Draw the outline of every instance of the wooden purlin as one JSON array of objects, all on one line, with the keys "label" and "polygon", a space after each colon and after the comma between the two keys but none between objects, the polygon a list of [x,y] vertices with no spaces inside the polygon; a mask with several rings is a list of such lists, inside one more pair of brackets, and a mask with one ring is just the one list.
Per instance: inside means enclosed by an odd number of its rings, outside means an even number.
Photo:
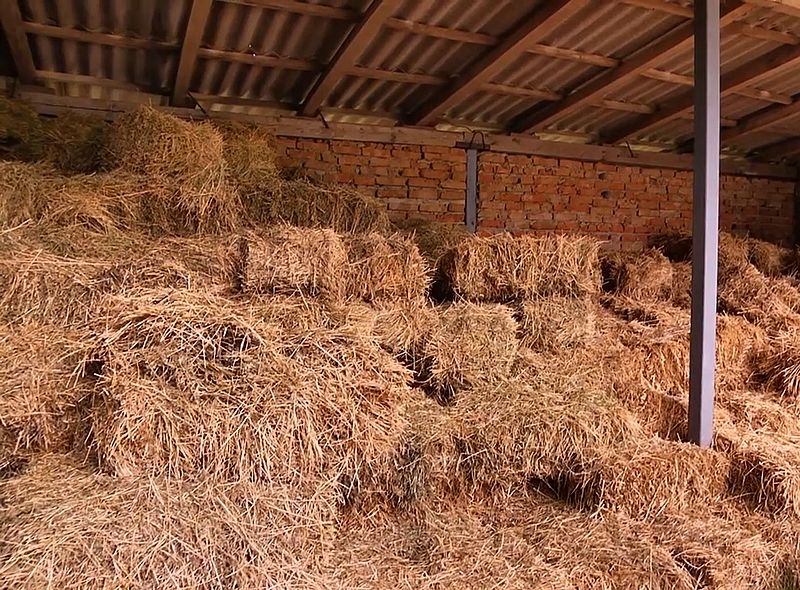
[{"label": "wooden purlin", "polygon": [[444,92],[427,103],[409,117],[409,123],[423,125],[432,125],[453,106],[464,100],[485,84],[491,81],[496,74],[504,69],[531,46],[540,41],[568,18],[585,8],[590,3],[586,0],[554,0],[542,4],[530,17],[496,46],[468,67],[463,75]]}]

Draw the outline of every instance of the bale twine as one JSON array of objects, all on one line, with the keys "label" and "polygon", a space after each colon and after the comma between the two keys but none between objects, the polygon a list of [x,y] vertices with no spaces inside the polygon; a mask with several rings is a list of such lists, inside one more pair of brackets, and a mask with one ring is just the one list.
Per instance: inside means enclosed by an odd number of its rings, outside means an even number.
[{"label": "bale twine", "polygon": [[441,258],[438,268],[452,293],[458,297],[477,302],[503,302],[557,295],[572,297],[582,297],[598,293],[600,285],[600,267],[598,257],[599,244],[590,238],[553,235],[541,237],[500,234],[492,237],[472,237],[463,241]]},{"label": "bale twine", "polygon": [[396,234],[386,237],[377,233],[348,236],[343,237],[349,263],[349,277],[347,287],[348,296],[368,301],[422,300],[426,296],[429,283],[429,273],[428,268],[415,243],[409,238]]},{"label": "bale twine", "polygon": [[341,299],[347,286],[348,272],[347,252],[339,236],[330,229],[297,228],[286,226],[276,226],[258,234],[251,234],[242,242],[243,248],[240,254],[242,287],[246,292],[268,294],[300,294],[314,297],[318,296],[333,300]]}]

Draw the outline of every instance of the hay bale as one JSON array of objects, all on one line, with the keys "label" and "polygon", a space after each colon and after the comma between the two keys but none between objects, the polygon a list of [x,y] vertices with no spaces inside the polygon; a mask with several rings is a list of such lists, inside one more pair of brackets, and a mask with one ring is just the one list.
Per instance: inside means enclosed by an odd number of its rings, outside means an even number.
[{"label": "hay bale", "polygon": [[499,305],[480,305],[463,302],[449,305],[439,310],[439,325],[431,334],[424,351],[428,376],[426,388],[431,396],[443,403],[449,403],[458,392],[469,387],[496,384],[508,376],[514,363],[518,346],[516,335],[517,325],[509,308]]},{"label": "hay bale", "polygon": [[276,161],[276,139],[267,127],[230,121],[215,121],[215,126],[223,136],[224,142],[223,149],[228,175],[237,190],[243,205],[248,223],[264,225],[272,221],[271,210],[275,200],[280,199],[281,191],[281,177]]},{"label": "hay bale", "polygon": [[795,439],[776,435],[758,434],[747,439],[733,451],[729,482],[731,492],[751,506],[777,518],[800,518],[800,454]]},{"label": "hay bale", "polygon": [[502,382],[492,386],[468,389],[458,395],[448,412],[447,427],[455,441],[459,454],[458,463],[462,489],[475,493],[496,493],[502,496],[527,488],[533,479],[544,485],[569,490],[559,478],[572,469],[579,469],[604,449],[609,452],[625,441],[642,435],[634,418],[627,412],[602,388],[580,374],[567,375],[557,369],[551,372],[541,372],[535,382],[525,383],[517,381]]},{"label": "hay bale", "polygon": [[69,331],[44,325],[28,324],[23,327],[3,326],[0,330],[0,383],[4,384],[0,398],[0,429],[8,438],[14,452],[68,451],[79,441],[82,431],[79,403],[91,390],[80,378],[80,367],[91,344],[83,341],[87,335],[74,331]]},{"label": "hay bale", "polygon": [[323,491],[316,493],[275,482],[268,486],[254,486],[244,482],[225,486],[203,479],[191,481],[116,478],[90,473],[57,455],[39,458],[22,476],[0,483],[4,547],[0,562],[0,571],[7,586],[18,588],[58,587],[67,590],[82,588],[167,587],[210,589],[293,586],[298,578],[298,567],[329,543],[334,520],[334,507]]},{"label": "hay bale", "polygon": [[793,251],[764,241],[751,238],[746,240],[749,262],[759,270],[764,275],[770,277],[777,277],[784,274],[791,262]]},{"label": "hay bale", "polygon": [[673,305],[686,309],[691,308],[692,278],[692,268],[691,263],[673,263],[673,287],[671,293],[670,299]]},{"label": "hay bale", "polygon": [[243,289],[247,292],[269,294],[300,294],[336,300],[342,298],[349,279],[346,248],[337,234],[327,229],[296,228],[287,226],[277,226],[256,234],[250,234],[242,243],[243,247],[240,257],[241,281]]},{"label": "hay bale", "polygon": [[40,160],[45,146],[45,137],[42,120],[34,110],[25,102],[0,96],[0,157],[28,161]]},{"label": "hay bale", "polygon": [[98,170],[103,160],[103,153],[108,126],[104,120],[98,117],[94,117],[68,112],[54,118],[44,119],[42,123],[44,139],[45,143],[43,147],[43,159],[52,164],[56,168],[65,173],[89,173]]},{"label": "hay bale", "polygon": [[774,400],[774,396],[768,392],[749,390],[720,388],[717,392],[716,398],[721,409],[725,410],[732,418],[733,422],[746,431],[767,431],[785,435],[791,435],[800,431],[800,420],[793,409],[787,408]]},{"label": "hay bale", "polygon": [[[719,233],[718,254],[718,261],[720,270],[727,269],[731,271],[736,268],[746,267],[749,263],[749,245],[746,239],[724,231]],[[693,245],[691,235],[682,233],[673,233],[655,235],[650,240],[651,245],[662,252],[670,261],[680,263],[691,262]]]},{"label": "hay bale", "polygon": [[756,379],[773,391],[790,406],[795,406],[800,398],[800,349],[797,345],[796,334],[792,332],[786,332],[774,338],[759,352],[754,360]]},{"label": "hay bale", "polygon": [[435,268],[439,259],[449,250],[456,247],[464,240],[472,235],[463,224],[456,224],[416,219],[403,221],[396,224],[403,232],[412,237],[417,244],[421,253],[431,268]]},{"label": "hay bale", "polygon": [[329,228],[339,233],[389,233],[391,226],[384,203],[359,191],[357,188],[346,185],[317,183],[305,178],[284,181],[281,186],[280,198],[272,201],[271,215],[272,219],[299,226]]},{"label": "hay bale", "polygon": [[673,288],[673,268],[669,260],[660,252],[656,250],[647,250],[641,253],[617,253],[603,257],[602,262],[604,290],[620,295],[637,299],[652,299],[659,300],[669,298]]},{"label": "hay bale", "polygon": [[425,344],[439,325],[439,319],[436,309],[432,306],[419,301],[403,302],[392,302],[378,301],[371,305],[349,302],[339,305],[329,306],[327,311],[335,327],[348,333],[373,340],[407,366],[421,379],[424,365],[424,352]]},{"label": "hay bale", "polygon": [[102,292],[95,288],[98,274],[107,268],[106,264],[78,261],[48,254],[40,250],[22,250],[0,255],[0,317],[8,323],[42,322],[65,326],[85,324],[92,316],[102,297]]},{"label": "hay bale", "polygon": [[374,301],[423,300],[426,296],[429,283],[429,270],[415,243],[410,239],[399,234],[395,234],[388,237],[376,233],[343,237],[349,262],[349,276],[346,287],[348,296],[370,302]]},{"label": "hay bale", "polygon": [[222,137],[210,123],[191,123],[149,107],[143,107],[119,117],[109,130],[106,154],[106,166],[118,167],[127,172],[146,177],[148,190],[153,195],[149,201],[149,216],[161,227],[166,227],[176,233],[218,233],[228,231],[239,225],[240,205],[234,191],[227,182]]},{"label": "hay bale", "polygon": [[619,447],[615,451],[586,467],[580,478],[581,499],[590,509],[619,511],[639,520],[652,520],[665,513],[689,511],[694,513],[718,502],[726,494],[729,462],[725,456],[717,451],[700,449],[692,444],[665,441],[656,438]]},{"label": "hay bale", "polygon": [[553,235],[541,237],[499,234],[491,237],[472,237],[463,241],[441,258],[438,269],[453,294],[468,300],[478,302],[505,302],[549,296],[583,297],[598,293],[600,284],[600,267],[598,257],[599,244],[590,238]]},{"label": "hay bale", "polygon": [[530,498],[510,498],[496,506],[480,506],[473,510],[482,515],[482,521],[501,535],[520,540],[515,543],[533,543],[546,563],[567,573],[568,588],[646,588],[650,590],[693,590],[698,587],[691,575],[678,563],[667,547],[654,543],[649,533],[651,525],[632,521],[621,516],[611,514],[602,519],[570,510],[565,510],[563,504],[540,499],[532,502]]},{"label": "hay bale", "polygon": [[722,511],[723,516],[694,511],[665,515],[646,527],[634,525],[631,531],[640,534],[653,546],[662,548],[673,556],[677,564],[691,576],[693,588],[717,588],[721,590],[741,590],[753,588],[778,588],[783,586],[774,585],[780,575],[782,567],[778,548],[766,534],[763,525],[755,527],[739,515],[731,516]]},{"label": "hay bale", "polygon": [[410,395],[408,371],[375,344],[320,326],[294,334],[275,321],[271,306],[282,307],[283,302],[240,303],[198,292],[152,293],[138,297],[119,297],[102,320],[110,327],[99,337],[98,350],[103,362],[91,415],[95,444],[102,466],[119,475],[149,474],[182,477],[203,473],[221,480],[267,482],[279,478],[341,484],[344,501],[357,492],[361,473],[391,457],[405,428],[402,410]]},{"label": "hay bale", "polygon": [[563,297],[547,297],[524,302],[519,306],[517,316],[519,324],[518,330],[520,342],[523,346],[537,351],[554,352],[567,348],[585,347],[590,344],[597,334],[596,321],[596,306],[591,300]]},{"label": "hay bale", "polygon": [[[524,588],[532,590],[573,590],[577,587],[568,581],[569,569],[546,562],[535,539],[541,538],[542,534],[527,536],[519,527],[496,525],[491,521],[498,518],[479,506],[434,504],[430,514],[418,519],[398,518],[379,513],[345,530],[332,549],[329,562],[325,564],[323,581],[318,582],[321,588],[460,588],[475,590],[487,588]],[[537,517],[542,511],[535,510]]]},{"label": "hay bale", "polygon": [[48,206],[48,196],[52,195],[61,185],[61,180],[58,174],[48,165],[0,161],[0,226],[13,227],[32,220],[38,220],[43,217]]}]

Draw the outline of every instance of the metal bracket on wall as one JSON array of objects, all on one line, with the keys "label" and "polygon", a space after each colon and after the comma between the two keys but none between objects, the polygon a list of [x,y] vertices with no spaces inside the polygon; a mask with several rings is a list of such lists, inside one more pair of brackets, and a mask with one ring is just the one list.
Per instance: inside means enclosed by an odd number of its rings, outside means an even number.
[{"label": "metal bracket on wall", "polygon": [[[465,224],[468,231],[475,233],[477,229],[478,201],[478,155],[479,151],[485,151],[489,149],[486,143],[483,132],[473,132],[469,142],[458,142],[455,147],[460,147],[466,150],[467,177],[466,182],[465,209]],[[475,140],[480,136],[480,142]]]}]

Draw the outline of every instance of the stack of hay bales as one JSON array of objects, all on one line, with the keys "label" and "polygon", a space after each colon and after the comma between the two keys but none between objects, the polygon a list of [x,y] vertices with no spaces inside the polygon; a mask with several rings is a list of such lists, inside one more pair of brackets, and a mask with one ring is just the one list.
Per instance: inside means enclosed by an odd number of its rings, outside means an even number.
[{"label": "stack of hay bales", "polygon": [[[797,570],[798,504],[795,320],[800,295],[790,277],[791,253],[725,236],[721,250],[722,310],[718,323],[718,435],[710,452],[678,442],[686,436],[689,240],[675,240],[672,263],[657,251],[598,259],[598,244],[584,237],[445,236],[420,252],[421,232],[392,234],[382,207],[348,188],[279,178],[274,139],[261,128],[184,123],[150,108],[128,115],[109,130],[106,173],[64,176],[47,164],[4,163],[0,180],[0,361],[0,560],[0,579],[13,587],[383,587],[668,588],[777,587]],[[447,301],[434,305],[429,298],[432,263]],[[756,286],[747,291],[733,281],[738,275]]]}]

